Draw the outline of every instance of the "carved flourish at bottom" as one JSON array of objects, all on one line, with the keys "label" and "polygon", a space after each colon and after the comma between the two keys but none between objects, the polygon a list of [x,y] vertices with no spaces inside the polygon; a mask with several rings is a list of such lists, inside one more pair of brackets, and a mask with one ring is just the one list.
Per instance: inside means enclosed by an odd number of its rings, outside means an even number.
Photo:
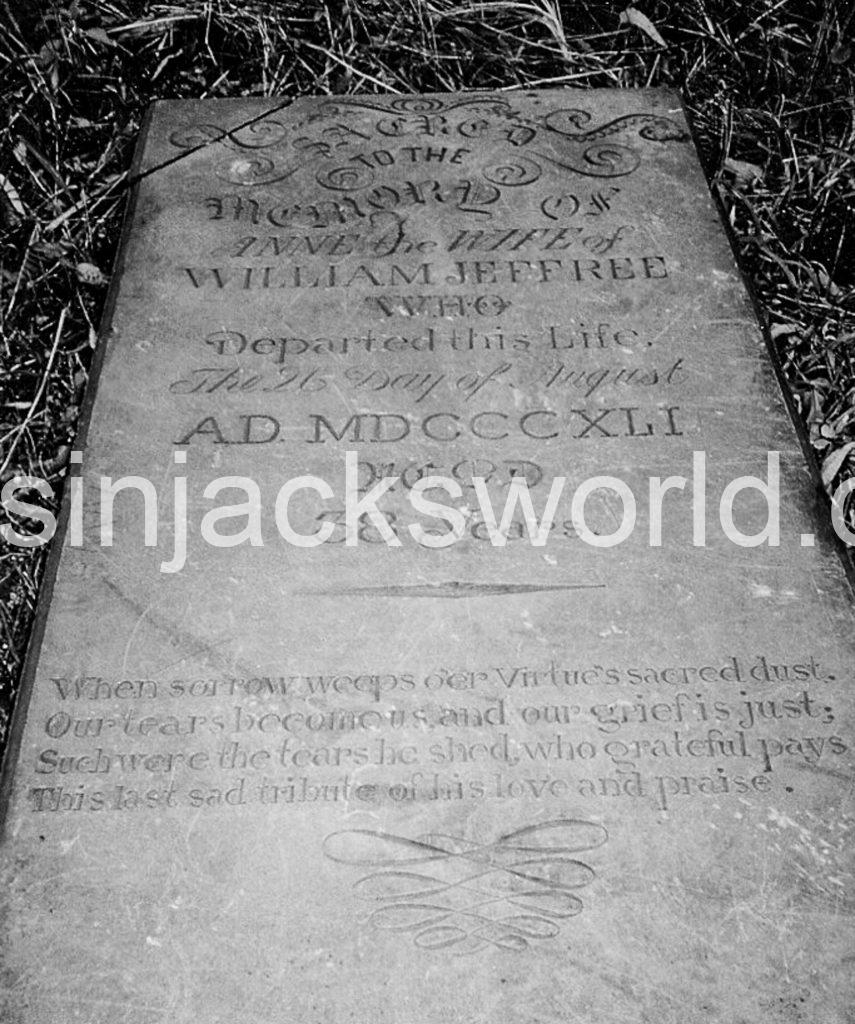
[{"label": "carved flourish at bottom", "polygon": [[332,833],[324,840],[324,854],[335,862],[377,869],[354,882],[356,896],[377,905],[368,919],[376,929],[410,934],[416,947],[435,950],[450,949],[459,954],[475,953],[491,947],[513,952],[526,951],[533,941],[557,937],[563,921],[580,914],[584,906],[577,892],[596,879],[594,868],[573,855],[601,847],[609,837],[602,824],[571,818],[540,823],[500,835],[495,841],[478,843],[462,837],[438,833],[425,834],[413,839],[381,831],[348,830]]}]

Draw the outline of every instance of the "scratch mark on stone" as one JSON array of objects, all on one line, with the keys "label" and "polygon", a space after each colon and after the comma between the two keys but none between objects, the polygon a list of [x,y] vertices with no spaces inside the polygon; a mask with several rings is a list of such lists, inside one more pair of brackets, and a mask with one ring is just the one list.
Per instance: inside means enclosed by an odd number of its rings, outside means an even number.
[{"label": "scratch mark on stone", "polygon": [[508,596],[518,594],[558,591],[606,589],[606,584],[564,584],[550,585],[505,583],[485,584],[457,581],[447,581],[435,583],[424,583],[409,585],[384,585],[331,588],[299,591],[299,593],[316,596],[355,596],[378,597],[427,598],[449,598],[454,599],[484,596]]},{"label": "scratch mark on stone", "polygon": [[147,616],[152,629],[164,634],[183,648],[190,648],[192,653],[184,654],[170,665],[163,666],[157,671],[161,671],[190,658],[205,654],[210,663],[224,670],[237,667],[248,676],[253,676],[253,671],[247,666],[234,665],[224,657],[216,653],[216,648],[230,642],[231,638],[226,638],[208,643],[201,639],[179,628],[172,622],[163,617],[152,612],[151,606],[144,608],[141,603],[131,598],[113,581],[105,577],[102,581],[105,587],[113,593],[122,603],[136,614],[138,623]]},{"label": "scratch mark on stone", "polygon": [[828,776],[844,782],[851,785],[855,782],[855,775],[850,774],[839,770],[823,766],[815,765],[800,761],[790,761],[789,766],[799,770]]}]

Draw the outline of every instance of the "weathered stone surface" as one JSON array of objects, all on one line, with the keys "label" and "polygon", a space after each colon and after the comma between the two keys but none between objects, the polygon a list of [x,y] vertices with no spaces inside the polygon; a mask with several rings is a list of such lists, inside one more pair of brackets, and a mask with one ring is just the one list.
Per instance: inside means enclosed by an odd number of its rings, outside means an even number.
[{"label": "weathered stone surface", "polygon": [[[169,103],[155,106],[141,145],[139,173],[83,454],[81,491],[42,610],[6,777],[4,997],[9,1024],[412,1024],[852,1022],[852,596],[836,551],[815,520],[815,489],[675,97],[663,91],[558,92]],[[723,486],[742,474],[766,477],[768,451],[781,452],[781,546],[739,546],[724,537],[717,513]],[[568,480],[547,545],[522,540],[519,512],[507,546],[491,545],[470,480],[486,475],[498,505],[513,475],[526,477],[539,515],[556,474]],[[638,499],[638,526],[624,543],[600,548],[580,540],[569,507],[573,489],[596,474],[623,479]],[[457,477],[468,512],[463,540],[439,550],[415,542],[409,487],[427,474]],[[404,478],[380,503],[401,541],[392,548],[367,521],[355,547],[342,543],[345,452],[357,452],[363,485],[390,474]],[[210,508],[248,500],[241,487],[203,494],[216,477],[251,477],[260,490],[262,544],[213,547],[199,532]],[[158,489],[158,545],[144,547],[141,494],[118,495],[113,546],[99,545],[98,477],[144,476]],[[335,499],[304,491],[293,500],[293,528],[308,533],[335,522],[329,543],[300,549],[278,535],[273,503],[283,482],[307,472],[329,480]],[[648,477],[688,476],[685,491],[667,494],[662,546],[648,544]],[[693,452],[707,458],[706,547],[692,546]],[[584,507],[591,530],[612,534],[623,518],[618,493],[597,490]],[[185,485],[189,515],[186,563],[174,555],[173,508]],[[755,534],[768,516],[755,491],[738,499],[737,525]],[[226,535],[246,528],[246,514],[213,527]]]}]

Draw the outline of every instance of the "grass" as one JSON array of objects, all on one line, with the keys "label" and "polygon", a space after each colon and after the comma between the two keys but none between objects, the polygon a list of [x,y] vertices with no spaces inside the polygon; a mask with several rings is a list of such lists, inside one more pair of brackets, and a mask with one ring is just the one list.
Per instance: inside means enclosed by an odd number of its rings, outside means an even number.
[{"label": "grass", "polygon": [[[43,477],[60,493],[93,350],[127,188],[131,153],[146,105],[155,98],[433,91],[544,86],[604,87],[673,86],[684,91],[707,172],[739,241],[741,262],[767,313],[795,401],[808,429],[830,491],[855,471],[855,53],[852,4],[830,0],[695,0],[639,3],[644,19],[620,17],[625,4],[588,0],[337,0],[244,0],[192,0],[181,5],[132,0],[83,0],[25,5],[0,0],[0,92],[3,102],[0,196],[0,485],[17,473]],[[5,546],[0,554],[0,743],[6,728],[32,619],[45,551]]]}]

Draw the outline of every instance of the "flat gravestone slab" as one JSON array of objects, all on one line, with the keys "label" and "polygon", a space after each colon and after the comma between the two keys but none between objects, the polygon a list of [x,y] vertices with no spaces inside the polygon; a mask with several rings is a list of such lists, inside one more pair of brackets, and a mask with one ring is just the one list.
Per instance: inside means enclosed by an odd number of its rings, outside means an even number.
[{"label": "flat gravestone slab", "polygon": [[[6,775],[4,1020],[12,1024],[570,1024],[852,1022],[853,600],[838,553],[815,519],[815,488],[674,94],[644,90],[166,102],[154,106],[140,145],[134,191],[85,439],[31,654]],[[718,499],[737,476],[768,478],[770,450],[781,462],[780,545],[737,543],[722,531]],[[497,514],[514,481],[525,480],[539,517],[556,476],[567,478],[545,545],[531,543],[518,505],[505,544],[496,546],[473,479],[484,478]],[[460,540],[431,547],[450,525],[413,507],[421,477],[452,478],[461,491],[421,494],[463,511]],[[385,476],[397,481],[346,536],[346,453],[363,499]],[[110,546],[101,543],[100,479],[134,475],[151,488],[116,495]],[[755,487],[736,498],[735,524],[749,540],[766,526],[770,510]],[[665,496],[660,545],[651,545],[650,477],[686,477]],[[328,482],[330,493],[304,488],[276,505],[281,486],[302,475]],[[144,500],[157,509],[157,535],[144,545]],[[617,544],[626,518],[627,488],[637,504],[636,528]],[[328,539],[309,548],[282,537],[280,527]]]}]

